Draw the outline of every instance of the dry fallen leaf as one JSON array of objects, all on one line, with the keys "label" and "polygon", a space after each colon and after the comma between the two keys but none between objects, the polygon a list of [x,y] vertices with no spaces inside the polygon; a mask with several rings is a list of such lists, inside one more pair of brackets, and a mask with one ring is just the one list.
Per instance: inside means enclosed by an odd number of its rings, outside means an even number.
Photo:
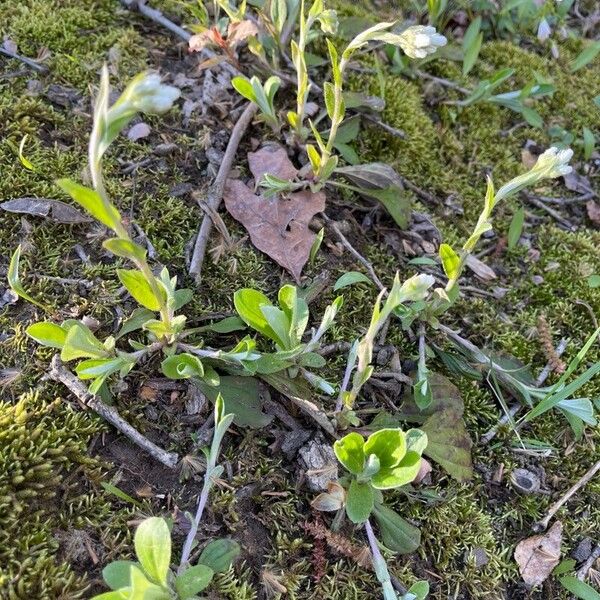
[{"label": "dry fallen leaf", "polygon": [[[307,262],[315,236],[308,227],[313,216],[325,209],[325,194],[321,192],[302,191],[293,193],[284,198],[278,196],[269,198],[257,194],[242,181],[237,179],[227,181],[224,196],[227,211],[246,228],[254,246],[269,256],[292,274],[298,282],[303,267]],[[297,175],[297,171],[289,160],[285,149],[279,146],[267,146],[256,152],[248,154],[249,167],[257,182],[266,172],[284,179],[292,179]]]},{"label": "dry fallen leaf", "polygon": [[560,561],[560,549],[562,537],[562,522],[556,521],[552,527],[544,534],[536,535],[521,541],[517,546],[515,550],[514,557],[518,565],[522,578],[527,585],[532,587],[537,586],[544,582],[545,580]]},{"label": "dry fallen leaf", "polygon": [[488,281],[498,278],[494,270],[473,255],[469,254],[466,261],[466,266],[477,276],[484,281]]},{"label": "dry fallen leaf", "polygon": [[24,197],[6,201],[0,205],[0,208],[8,212],[36,216],[44,217],[56,222],[68,224],[76,224],[89,222],[93,220],[88,217],[72,206],[63,202],[51,199],[41,198]]},{"label": "dry fallen leaf", "polygon": [[250,37],[258,34],[258,28],[251,20],[243,20],[238,22],[229,24],[228,28],[227,41],[229,46],[233,47]]},{"label": "dry fallen leaf", "polygon": [[586,206],[588,217],[595,227],[600,227],[600,205],[595,200],[591,200],[586,203]]}]

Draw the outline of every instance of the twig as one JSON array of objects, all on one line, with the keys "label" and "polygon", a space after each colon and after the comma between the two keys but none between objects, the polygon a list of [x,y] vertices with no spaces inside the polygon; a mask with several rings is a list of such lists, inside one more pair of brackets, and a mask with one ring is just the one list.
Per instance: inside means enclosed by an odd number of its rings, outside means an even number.
[{"label": "twig", "polygon": [[371,263],[358,252],[350,243],[342,233],[335,222],[330,219],[324,212],[322,214],[325,220],[348,251],[358,260],[362,263],[369,273],[372,279],[379,289],[383,291],[385,287],[378,277]]},{"label": "twig", "polygon": [[371,525],[368,519],[367,519],[364,524],[372,555],[373,567],[378,579],[382,586],[385,600],[389,600],[393,599],[397,600],[397,596],[392,584],[386,562],[379,549],[377,541]]},{"label": "twig", "polygon": [[[227,178],[231,169],[240,142],[258,109],[257,104],[249,103],[233,128],[227,147],[215,179],[210,188],[205,203],[211,209],[216,211],[221,202]],[[197,283],[200,279],[202,264],[206,253],[206,249],[213,223],[209,215],[205,213],[195,243],[189,271],[191,275],[195,276]]]},{"label": "twig", "polygon": [[403,131],[384,122],[382,119],[368,113],[358,111],[358,114],[363,118],[368,121],[372,124],[378,126],[386,132],[392,135],[401,139],[407,139],[407,134]]},{"label": "twig", "polygon": [[92,409],[132,441],[161,463],[170,468],[175,468],[179,459],[178,454],[168,452],[159,447],[144,436],[123,419],[115,408],[107,405],[96,396],[90,393],[81,381],[65,368],[57,353],[51,362],[48,378],[61,383],[85,406]]},{"label": "twig", "polygon": [[164,27],[185,41],[189,41],[191,34],[164,16],[162,12],[156,9],[149,7],[144,0],[121,0],[121,2],[128,10],[137,11],[144,16],[149,19]]},{"label": "twig", "polygon": [[23,56],[11,51],[4,47],[0,47],[0,53],[8,57],[19,61],[31,68],[39,73],[47,73],[49,70],[46,65],[40,64],[33,60],[29,58]]},{"label": "twig", "polygon": [[432,204],[440,204],[439,200],[434,196],[428,192],[417,186],[403,176],[400,175],[403,184],[410,190],[414,192],[417,196],[423,200]]},{"label": "twig", "polygon": [[417,69],[416,73],[419,77],[430,80],[443,86],[458,91],[463,94],[467,95],[471,94],[471,91],[450,80],[438,77],[424,71],[418,70]]},{"label": "twig", "polygon": [[600,469],[600,461],[597,461],[564,495],[549,508],[544,518],[533,526],[534,531],[538,532],[546,529],[550,521],[557,511],[578,491],[589,482]]},{"label": "twig", "polygon": [[588,558],[578,570],[577,569],[576,575],[577,579],[583,581],[594,564],[597,559],[600,558],[600,544],[597,544]]},{"label": "twig", "polygon": [[[487,444],[496,436],[500,428],[516,416],[516,415],[524,406],[520,404],[515,404],[510,407],[508,414],[504,414],[497,424],[482,436],[480,443]],[[553,370],[553,362],[549,361],[540,373],[536,381],[536,387],[541,387]],[[556,358],[560,357],[566,349],[569,340],[562,338],[555,350]]]},{"label": "twig", "polygon": [[553,217],[557,222],[561,224],[565,227],[570,231],[576,230],[576,226],[566,219],[555,210],[548,206],[543,202],[536,197],[526,193],[523,193],[528,201],[535,206],[543,210]]}]

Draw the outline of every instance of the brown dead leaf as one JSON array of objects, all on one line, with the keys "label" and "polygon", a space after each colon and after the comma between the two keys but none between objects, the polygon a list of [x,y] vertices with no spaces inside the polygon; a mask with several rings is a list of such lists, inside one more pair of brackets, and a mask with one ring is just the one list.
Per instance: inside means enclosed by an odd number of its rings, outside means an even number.
[{"label": "brown dead leaf", "polygon": [[544,582],[545,580],[560,561],[560,549],[562,537],[562,522],[556,521],[552,527],[544,534],[536,535],[521,541],[517,546],[515,550],[514,557],[518,565],[522,578],[527,585],[532,587],[537,586]]},{"label": "brown dead leaf", "polygon": [[[315,236],[309,228],[309,223],[314,215],[325,210],[325,194],[321,192],[300,191],[290,194],[284,198],[276,196],[269,198],[255,194],[253,190],[240,180],[234,179],[227,182],[223,198],[228,212],[246,228],[254,246],[266,254],[292,274],[298,282],[303,267],[307,261]],[[268,146],[248,155],[250,169],[257,182],[266,172],[284,179],[292,179],[297,175],[297,171],[289,160],[285,149],[279,146]]]},{"label": "brown dead leaf", "polygon": [[13,213],[44,217],[56,222],[67,224],[77,224],[91,222],[91,218],[83,214],[73,206],[57,200],[42,198],[25,197],[6,201],[0,205],[1,209]]},{"label": "brown dead leaf", "polygon": [[586,206],[588,217],[597,229],[600,227],[600,205],[595,200],[591,200],[586,203]]},{"label": "brown dead leaf", "polygon": [[190,51],[198,52],[203,50],[207,45],[214,43],[214,35],[212,29],[207,29],[190,37],[189,42],[188,42]]}]

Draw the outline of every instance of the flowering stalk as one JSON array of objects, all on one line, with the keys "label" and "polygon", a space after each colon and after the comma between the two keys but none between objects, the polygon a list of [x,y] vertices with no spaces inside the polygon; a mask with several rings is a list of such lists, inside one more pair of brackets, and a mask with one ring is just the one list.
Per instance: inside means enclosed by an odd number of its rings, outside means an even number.
[{"label": "flowering stalk", "polygon": [[559,150],[555,147],[551,147],[539,156],[534,166],[527,172],[514,178],[504,185],[496,193],[491,178],[488,178],[488,183],[484,206],[474,230],[458,254],[447,244],[441,244],[440,249],[440,255],[444,269],[448,278],[445,292],[449,299],[453,300],[458,292],[457,284],[469,255],[473,250],[483,233],[492,229],[491,221],[490,221],[493,210],[498,202],[528,187],[546,179],[553,179],[571,172],[572,168],[568,163],[574,152],[570,149]]},{"label": "flowering stalk", "polygon": [[327,81],[324,86],[324,98],[331,125],[326,145],[322,140],[315,128],[311,126],[321,152],[320,156],[314,147],[307,145],[307,150],[313,169],[315,179],[323,184],[329,177],[337,165],[337,157],[333,156],[333,151],[338,131],[344,119],[345,113],[345,106],[343,98],[343,81],[346,69],[353,54],[371,41],[380,41],[401,47],[410,58],[422,58],[433,53],[440,47],[446,44],[446,38],[442,35],[437,33],[434,27],[418,26],[410,27],[400,34],[393,33],[388,30],[395,25],[394,21],[376,25],[357,35],[348,45],[338,61],[338,52],[333,44],[327,40],[332,70],[333,83]]},{"label": "flowering stalk", "polygon": [[[103,205],[104,212],[115,215],[111,222],[111,227],[118,238],[134,249],[134,243],[123,225],[116,209],[109,199],[104,183],[102,168],[102,157],[112,142],[137,113],[160,114],[170,109],[180,93],[178,89],[161,83],[160,75],[152,73],[141,73],[132,80],[118,100],[109,108],[108,104],[110,91],[108,70],[105,64],[102,71],[100,88],[94,111],[94,123],[88,150],[90,171],[93,185]],[[173,308],[168,306],[164,292],[146,260],[144,252],[131,252],[127,255],[143,274],[151,288],[159,305],[162,319],[169,328],[174,315]]]}]

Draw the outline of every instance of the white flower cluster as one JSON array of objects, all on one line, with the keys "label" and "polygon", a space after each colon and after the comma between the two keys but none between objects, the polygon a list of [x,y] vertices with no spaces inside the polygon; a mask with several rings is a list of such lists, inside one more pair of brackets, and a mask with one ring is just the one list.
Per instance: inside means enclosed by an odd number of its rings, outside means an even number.
[{"label": "white flower cluster", "polygon": [[573,151],[569,148],[561,150],[555,147],[551,147],[538,157],[537,161],[530,171],[516,177],[500,188],[495,195],[495,203],[506,197],[519,191],[544,179],[550,179],[566,175],[572,171],[572,167],[568,163],[573,155]]},{"label": "white flower cluster", "polygon": [[180,95],[179,89],[169,85],[163,84],[159,75],[155,73],[142,73],[133,79],[124,92],[115,107],[119,104],[121,109],[125,106],[131,110],[148,114],[160,114],[169,110]]},{"label": "white flower cluster", "polygon": [[399,35],[399,43],[406,55],[412,58],[425,58],[427,55],[435,53],[438,48],[446,45],[447,40],[442,34],[438,34],[434,26],[411,26]]}]

